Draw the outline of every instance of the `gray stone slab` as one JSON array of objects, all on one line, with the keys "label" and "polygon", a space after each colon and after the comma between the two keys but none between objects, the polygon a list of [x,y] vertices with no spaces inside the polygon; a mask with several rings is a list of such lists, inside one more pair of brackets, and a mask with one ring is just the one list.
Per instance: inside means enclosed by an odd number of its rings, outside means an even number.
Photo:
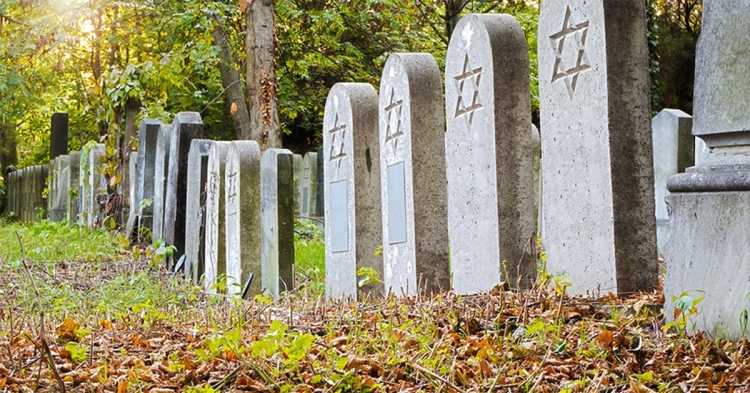
[{"label": "gray stone slab", "polygon": [[54,169],[49,186],[48,200],[51,200],[51,208],[49,212],[49,220],[53,222],[59,222],[67,218],[70,199],[67,187],[70,177],[70,172],[69,165],[70,157],[66,154],[57,156],[54,161]]},{"label": "gray stone slab", "polygon": [[230,142],[216,142],[210,144],[208,156],[208,168],[206,184],[205,231],[205,259],[204,286],[208,293],[217,293],[216,285],[220,279],[226,275],[226,258],[225,213],[224,208],[225,200],[224,171],[225,173],[226,156],[229,149]]},{"label": "gray stone slab", "polygon": [[317,175],[316,184],[317,188],[316,197],[316,206],[315,215],[319,221],[324,223],[325,207],[325,185],[324,176],[325,168],[324,159],[325,155],[322,147],[317,149]]},{"label": "gray stone slab", "polygon": [[652,119],[652,130],[654,173],[655,203],[656,207],[655,214],[657,225],[657,243],[660,256],[669,231],[669,219],[667,211],[666,198],[668,194],[667,185],[667,179],[672,175],[683,172],[694,163],[694,138],[691,134],[692,126],[692,117],[682,111],[675,109],[664,109]]},{"label": "gray stone slab", "polygon": [[549,0],[542,3],[538,35],[539,79],[541,117],[544,236],[548,272],[568,274],[569,293],[594,295],[611,292],[623,294],[652,289],[658,282],[653,186],[653,163],[650,122],[650,98],[645,7],[641,0],[608,0],[601,2]]},{"label": "gray stone slab", "polygon": [[180,112],[175,116],[172,126],[169,142],[170,153],[166,185],[163,236],[165,243],[176,246],[175,260],[179,259],[185,252],[186,195],[187,189],[187,163],[191,140],[203,138],[203,125],[199,112]]},{"label": "gray stone slab", "polygon": [[698,166],[707,160],[710,153],[710,149],[703,140],[699,137],[694,137],[695,141],[695,145],[694,149],[695,153],[695,158],[694,165]]},{"label": "gray stone slab", "polygon": [[235,141],[230,144],[227,156],[225,171],[225,204],[227,285],[227,291],[229,295],[241,295],[244,285],[252,273],[253,279],[247,293],[247,298],[252,298],[256,295],[262,293],[261,262],[261,216],[260,165],[261,155],[259,145],[254,141]]},{"label": "gray stone slab", "polygon": [[460,20],[450,40],[446,61],[446,94],[447,130],[445,139],[449,231],[453,289],[460,294],[484,292],[505,281],[514,286],[531,287],[536,278],[533,154],[530,132],[531,117],[528,49],[522,26],[511,16],[470,14]]},{"label": "gray stone slab", "polygon": [[80,210],[81,191],[80,186],[80,172],[81,151],[73,151],[69,153],[69,162],[70,174],[68,178],[68,182],[65,188],[68,190],[70,196],[69,207],[67,214],[67,219],[70,224],[77,223]]},{"label": "gray stone slab", "polygon": [[48,173],[47,167],[43,165],[36,165],[31,168],[31,181],[30,197],[31,205],[29,221],[37,222],[41,221],[41,216],[40,212],[42,212],[46,203],[43,196],[46,184],[46,180]]},{"label": "gray stone slab", "polygon": [[132,238],[137,238],[137,230],[138,204],[138,183],[139,171],[138,164],[139,160],[138,157],[139,155],[137,151],[135,152],[131,152],[130,159],[128,163],[130,179],[133,180],[129,182],[128,189],[129,187],[127,203],[129,207],[128,216],[126,223],[126,235]]},{"label": "gray stone slab", "polygon": [[268,149],[263,154],[261,160],[261,218],[262,222],[261,271],[263,291],[269,293],[277,299],[281,293],[292,290],[294,286],[293,276],[294,254],[294,205],[293,156],[291,152],[285,149]]},{"label": "gray stone slab", "polygon": [[294,197],[295,215],[299,216],[302,210],[301,202],[302,203],[300,182],[302,175],[302,164],[303,156],[300,154],[293,154],[293,167],[294,189]]},{"label": "gray stone slab", "polygon": [[192,139],[188,157],[187,177],[186,206],[185,274],[193,283],[198,284],[205,273],[205,262],[206,250],[205,246],[206,190],[206,185],[208,178],[208,164],[210,149],[215,142],[211,140],[199,139]]},{"label": "gray stone slab", "polygon": [[102,162],[101,160],[105,153],[105,144],[97,144],[89,151],[89,174],[88,179],[91,192],[88,196],[90,199],[88,206],[91,208],[90,213],[87,217],[87,226],[92,227],[102,224],[104,219],[104,207],[101,202],[105,201],[108,194],[107,183],[102,171]]},{"label": "gray stone slab", "polygon": [[170,137],[172,128],[172,124],[161,124],[157,138],[154,177],[153,217],[152,241],[155,241],[164,238],[163,232],[164,226],[167,180],[169,164],[171,154],[170,147]]},{"label": "gray stone slab", "polygon": [[308,152],[303,156],[302,165],[301,176],[299,180],[300,199],[300,206],[299,217],[306,218],[314,217],[315,213],[317,194],[317,165],[318,161],[316,152]]},{"label": "gray stone slab", "polygon": [[137,183],[138,184],[136,197],[137,203],[138,227],[143,228],[149,231],[153,230],[153,209],[156,166],[157,146],[159,138],[159,133],[162,125],[161,121],[147,118],[142,120],[139,125],[138,164],[139,169]]},{"label": "gray stone slab", "polygon": [[541,197],[542,193],[541,164],[541,137],[538,128],[532,123],[531,128],[533,163],[534,172],[535,204],[534,216],[537,218],[536,225],[537,237],[543,240],[543,218],[541,205],[542,201]]},{"label": "gray stone slab", "polygon": [[80,160],[79,185],[80,194],[79,199],[79,213],[77,223],[82,226],[87,225],[88,217],[92,214],[91,210],[92,190],[89,179],[91,177],[90,164],[90,157],[92,146],[87,145],[82,148]]},{"label": "gray stone slab", "polygon": [[[448,245],[445,174],[445,132],[444,104],[440,71],[432,55],[422,53],[392,54],[385,65],[380,87],[379,108],[381,195],[383,226],[384,283],[386,291],[392,291],[398,295],[425,292],[429,293],[450,289],[450,276],[448,260]],[[393,191],[388,188],[388,168],[400,163],[404,164],[404,194],[406,217],[407,238],[405,242],[394,244],[390,243],[389,221],[393,212],[389,211]],[[401,198],[400,194],[393,197]]]},{"label": "gray stone slab", "polygon": [[[327,192],[324,202],[325,227],[326,257],[326,287],[329,297],[356,296],[363,294],[379,295],[383,293],[383,255],[375,255],[382,242],[382,230],[380,176],[380,143],[378,137],[378,97],[374,87],[365,83],[337,83],[330,91],[327,98],[323,125],[324,133],[323,137],[324,147],[316,156],[319,165],[323,167],[324,192],[317,195],[318,200]],[[356,272],[364,267],[372,269],[378,274],[379,283],[370,283],[359,288]]]}]

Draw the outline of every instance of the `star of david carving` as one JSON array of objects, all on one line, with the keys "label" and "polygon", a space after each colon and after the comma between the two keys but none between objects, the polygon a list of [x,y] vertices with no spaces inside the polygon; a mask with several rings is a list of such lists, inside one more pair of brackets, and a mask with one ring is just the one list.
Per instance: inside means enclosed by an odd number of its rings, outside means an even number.
[{"label": "star of david carving", "polygon": [[[342,157],[343,158],[347,156],[346,152],[344,151],[345,145],[346,130],[347,126],[345,124],[339,125],[339,117],[337,112],[335,118],[334,125],[332,129],[328,131],[331,139],[331,148],[329,154],[329,162],[337,161],[337,167],[340,167]],[[337,147],[337,138],[340,142]],[[340,134],[340,138],[336,137]]]},{"label": "star of david carving", "polygon": [[398,148],[397,147],[399,137],[404,135],[402,128],[402,118],[403,100],[395,100],[395,92],[393,86],[391,89],[389,104],[385,107],[387,119],[386,135],[385,140],[386,144],[392,141],[394,142],[394,149]]},{"label": "star of david carving", "polygon": [[464,116],[470,129],[473,120],[474,112],[484,107],[479,100],[479,87],[482,71],[482,67],[471,69],[469,59],[467,52],[463,66],[462,73],[454,78],[458,91],[458,96],[454,118]]},{"label": "star of david carving", "polygon": [[569,5],[566,10],[562,27],[560,31],[554,34],[549,37],[555,52],[555,60],[552,78],[552,83],[560,80],[564,80],[572,100],[580,73],[590,69],[590,64],[587,58],[585,47],[589,21],[585,21],[577,24],[571,21],[571,11]]}]

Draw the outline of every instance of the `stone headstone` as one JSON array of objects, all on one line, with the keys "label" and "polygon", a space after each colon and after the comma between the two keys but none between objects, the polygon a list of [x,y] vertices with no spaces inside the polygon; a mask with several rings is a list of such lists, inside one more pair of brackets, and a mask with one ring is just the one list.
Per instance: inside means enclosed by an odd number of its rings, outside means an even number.
[{"label": "stone headstone", "polygon": [[129,182],[128,187],[129,189],[127,202],[129,207],[126,225],[126,234],[132,239],[137,238],[137,230],[138,204],[139,206],[138,197],[138,181],[137,181],[139,174],[138,161],[138,152],[130,152],[130,159],[128,163],[129,169],[129,178],[133,180]]},{"label": "stone headstone", "polygon": [[40,212],[45,206],[45,201],[43,195],[46,184],[45,180],[48,175],[47,167],[43,165],[36,165],[31,168],[32,178],[33,180],[31,188],[31,198],[32,204],[30,221],[38,222],[41,221]]},{"label": "stone headstone", "polygon": [[662,254],[663,246],[669,233],[669,219],[665,200],[668,194],[666,186],[668,177],[683,172],[694,163],[694,138],[691,134],[692,124],[692,117],[682,111],[675,109],[664,109],[652,119],[652,130],[654,173],[655,203],[656,207],[655,214],[657,225],[657,242],[659,254]]},{"label": "stone headstone", "polygon": [[229,295],[241,295],[244,286],[251,273],[253,278],[247,293],[249,298],[262,293],[261,262],[261,221],[260,168],[261,154],[258,144],[254,141],[236,141],[230,143],[225,168],[225,228],[226,239],[227,291]]},{"label": "stone headstone", "polygon": [[303,156],[299,154],[293,154],[293,167],[294,189],[294,199],[295,213],[298,217],[300,214],[302,209],[301,202],[301,193],[300,182],[302,174],[302,162]]},{"label": "stone headstone", "polygon": [[285,149],[267,149],[263,154],[261,160],[261,226],[262,230],[261,261],[262,288],[277,299],[282,292],[291,291],[294,287],[293,275],[294,255],[294,207],[293,156],[291,152]]},{"label": "stone headstone", "polygon": [[68,191],[70,196],[69,207],[67,214],[67,219],[70,224],[77,223],[80,210],[81,190],[80,185],[81,151],[73,151],[69,153],[69,164],[70,172],[67,185],[65,187]]},{"label": "stone headstone", "polygon": [[104,207],[101,203],[108,193],[106,180],[104,176],[101,172],[102,164],[101,160],[105,153],[105,144],[97,144],[89,151],[89,174],[88,179],[91,192],[88,196],[91,198],[88,205],[91,209],[90,213],[87,217],[87,225],[91,227],[102,224],[104,219]]},{"label": "stone headstone", "polygon": [[316,206],[315,215],[318,219],[320,221],[324,223],[324,206],[325,194],[324,187],[325,183],[324,178],[324,167],[325,169],[324,160],[325,153],[324,155],[323,147],[317,148],[317,175],[316,184],[317,188],[316,195]]},{"label": "stone headstone", "polygon": [[548,272],[555,274],[567,274],[571,294],[627,293],[653,289],[658,280],[653,188],[653,166],[650,121],[650,98],[645,6],[642,0],[599,1],[571,0],[551,0],[542,2],[538,38],[540,108],[541,116],[544,237]]},{"label": "stone headstone", "polygon": [[531,126],[531,131],[533,158],[534,177],[535,199],[535,208],[534,215],[536,218],[536,226],[537,236],[539,239],[543,239],[543,233],[542,229],[543,218],[542,214],[543,210],[541,206],[542,198],[541,157],[541,137],[538,129],[533,123]]},{"label": "stone headstone", "polygon": [[143,228],[149,231],[153,230],[154,195],[157,153],[157,146],[162,123],[154,119],[143,119],[139,125],[138,164],[137,193],[136,197],[137,203],[136,210],[138,218],[138,227]]},{"label": "stone headstone", "polygon": [[53,159],[60,155],[64,155],[68,154],[68,113],[56,113],[52,115],[51,122],[50,147],[50,159]]},{"label": "stone headstone", "polygon": [[378,95],[373,87],[366,83],[337,83],[330,91],[327,98],[323,125],[325,185],[324,189],[328,196],[325,200],[325,214],[326,286],[329,297],[357,296],[358,292],[381,294],[384,289],[382,282],[369,284],[359,288],[357,271],[364,267],[373,269],[378,275],[378,280],[383,280],[383,255],[375,255],[382,242],[382,228],[380,182],[380,143],[378,137]]},{"label": "stone headstone", "polygon": [[172,154],[170,150],[170,141],[172,126],[171,124],[161,124],[159,131],[156,146],[156,153],[154,173],[153,221],[152,237],[152,241],[164,240],[164,227],[167,180],[170,158]]},{"label": "stone headstone", "polygon": [[70,200],[68,190],[65,186],[69,183],[70,175],[69,163],[70,157],[66,154],[57,156],[54,161],[54,175],[51,177],[50,192],[47,197],[52,200],[51,210],[49,212],[49,220],[53,222],[59,222],[66,218],[68,213]]},{"label": "stone headstone", "polygon": [[225,199],[224,177],[226,158],[230,142],[216,142],[209,145],[207,178],[206,182],[205,233],[205,260],[204,285],[208,293],[216,293],[215,285],[221,277],[226,275],[226,241],[225,232],[226,226],[224,221],[225,215],[224,209]]},{"label": "stone headstone", "polygon": [[750,2],[739,0],[704,0],[703,5],[702,28],[696,51],[693,135],[701,138],[711,150],[701,164],[669,178],[668,182],[671,232],[663,251],[667,272],[664,288],[665,303],[663,312],[669,321],[683,317],[675,314],[673,299],[686,293],[693,298],[703,297],[698,313],[687,318],[688,330],[696,329],[708,332],[711,337],[747,338],[747,311],[750,307],[750,225],[750,111],[746,110],[750,98],[750,64],[746,61],[750,53],[750,25],[746,21],[750,8]]},{"label": "stone headstone", "polygon": [[385,289],[399,295],[450,290],[450,276],[448,260],[448,242],[446,206],[444,108],[440,72],[433,56],[424,53],[392,54],[385,65],[380,87],[379,108],[381,195],[383,235],[384,281]]},{"label": "stone headstone", "polygon": [[534,197],[532,140],[529,131],[531,117],[528,49],[522,26],[511,16],[470,14],[461,19],[454,31],[449,44],[446,61],[446,93],[447,131],[445,135],[448,215],[453,291],[463,294],[489,291],[501,282],[528,287],[534,284],[536,275]]},{"label": "stone headstone", "polygon": [[165,243],[176,246],[175,260],[179,259],[185,252],[186,197],[187,187],[187,163],[191,140],[203,138],[203,125],[199,112],[180,112],[175,116],[172,126],[169,142],[169,148],[170,152],[166,185],[163,235]]},{"label": "stone headstone", "polygon": [[199,139],[193,139],[190,146],[187,171],[186,211],[185,266],[185,276],[197,284],[205,273],[205,262],[206,250],[205,246],[206,202],[206,185],[208,177],[208,164],[210,148],[215,142],[211,140]]},{"label": "stone headstone", "polygon": [[300,205],[299,217],[306,218],[314,217],[316,205],[317,185],[317,153],[309,152],[303,156],[302,163],[301,176],[299,180],[299,188]]},{"label": "stone headstone", "polygon": [[88,146],[84,146],[81,151],[79,178],[79,188],[80,192],[79,201],[79,206],[78,225],[87,225],[89,215],[91,215],[91,202],[92,198],[91,195],[93,192],[91,188],[89,178],[91,177],[90,166],[90,156],[92,147]]}]

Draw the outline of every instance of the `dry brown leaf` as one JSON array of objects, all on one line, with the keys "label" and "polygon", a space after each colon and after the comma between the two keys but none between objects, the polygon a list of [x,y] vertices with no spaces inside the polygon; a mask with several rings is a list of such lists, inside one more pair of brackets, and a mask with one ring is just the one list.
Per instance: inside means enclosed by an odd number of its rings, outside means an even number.
[{"label": "dry brown leaf", "polygon": [[605,330],[604,329],[595,339],[595,343],[600,347],[603,349],[608,349],[612,343],[614,337],[612,332]]},{"label": "dry brown leaf", "polygon": [[127,393],[128,384],[128,380],[126,378],[122,378],[118,383],[117,386],[116,393]]}]

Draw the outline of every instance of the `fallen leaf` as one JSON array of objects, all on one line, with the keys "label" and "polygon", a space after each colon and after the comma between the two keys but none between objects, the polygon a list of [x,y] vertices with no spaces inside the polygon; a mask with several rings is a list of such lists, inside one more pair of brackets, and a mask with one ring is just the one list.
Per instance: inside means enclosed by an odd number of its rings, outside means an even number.
[{"label": "fallen leaf", "polygon": [[604,330],[595,338],[595,342],[600,348],[605,349],[609,348],[614,338],[612,332],[605,330]]},{"label": "fallen leaf", "polygon": [[61,340],[77,341],[76,332],[80,327],[78,323],[74,320],[72,318],[68,317],[61,325],[57,327],[56,333]]}]

